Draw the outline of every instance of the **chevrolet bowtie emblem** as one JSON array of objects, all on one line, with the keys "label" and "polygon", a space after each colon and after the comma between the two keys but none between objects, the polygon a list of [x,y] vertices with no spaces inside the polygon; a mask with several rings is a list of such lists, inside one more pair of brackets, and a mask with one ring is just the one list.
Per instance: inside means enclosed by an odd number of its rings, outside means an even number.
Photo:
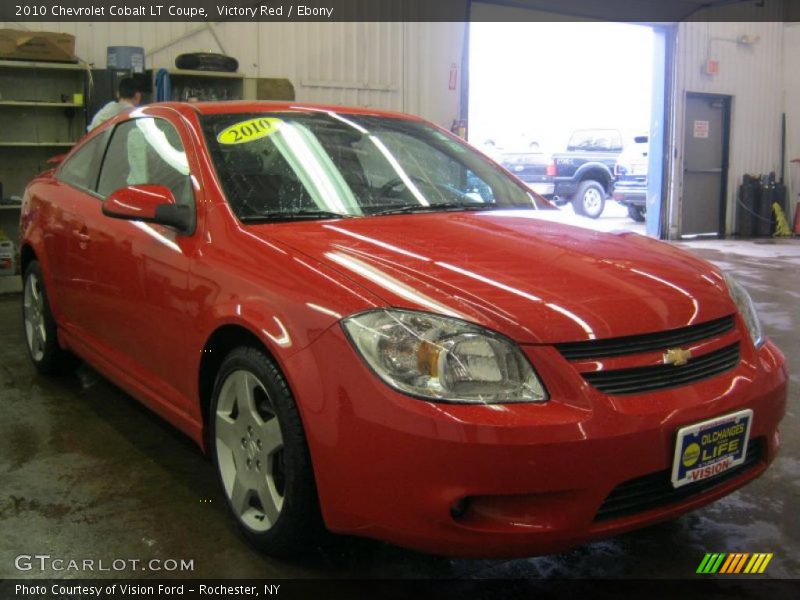
[{"label": "chevrolet bowtie emblem", "polygon": [[672,349],[668,349],[663,355],[663,363],[666,365],[672,364],[670,365],[678,366],[685,365],[692,356],[691,350],[686,350],[679,348],[674,348]]}]

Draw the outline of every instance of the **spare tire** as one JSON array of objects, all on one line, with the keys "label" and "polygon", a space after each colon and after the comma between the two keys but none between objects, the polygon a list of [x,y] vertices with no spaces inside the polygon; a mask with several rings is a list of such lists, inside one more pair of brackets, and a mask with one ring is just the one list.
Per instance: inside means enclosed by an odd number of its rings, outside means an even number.
[{"label": "spare tire", "polygon": [[220,54],[198,52],[200,53],[192,53],[182,54],[176,57],[175,62],[176,67],[180,69],[208,71],[213,71],[236,72],[238,68],[238,62],[235,58]]}]

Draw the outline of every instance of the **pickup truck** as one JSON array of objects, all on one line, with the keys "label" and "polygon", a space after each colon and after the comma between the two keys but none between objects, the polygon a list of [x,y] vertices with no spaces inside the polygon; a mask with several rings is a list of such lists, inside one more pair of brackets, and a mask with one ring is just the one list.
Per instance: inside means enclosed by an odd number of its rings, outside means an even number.
[{"label": "pickup truck", "polygon": [[572,202],[575,213],[597,219],[604,210],[606,198],[611,196],[614,183],[614,167],[618,157],[622,150],[622,137],[619,131],[607,129],[588,129],[574,131],[567,145],[566,152],[554,154],[553,159],[555,168],[554,187],[554,199],[557,204]]},{"label": "pickup truck", "polygon": [[615,169],[615,181],[613,194],[614,200],[626,207],[630,218],[638,222],[645,222],[647,189],[648,159],[648,135],[642,135],[634,138],[634,143],[626,146],[624,151],[619,155]]},{"label": "pickup truck", "polygon": [[554,167],[551,157],[541,151],[538,142],[531,142],[525,147],[504,151],[501,157],[500,164],[524,182],[535,192],[547,198],[552,198],[554,191],[553,175]]}]

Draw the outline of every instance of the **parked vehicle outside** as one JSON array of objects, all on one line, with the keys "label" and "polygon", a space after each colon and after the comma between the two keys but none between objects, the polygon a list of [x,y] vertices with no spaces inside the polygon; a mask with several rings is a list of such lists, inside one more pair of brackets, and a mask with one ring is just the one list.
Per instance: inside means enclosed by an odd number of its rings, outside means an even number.
[{"label": "parked vehicle outside", "polygon": [[719,268],[671,245],[630,233],[602,233],[557,222],[561,212],[459,138],[416,117],[363,109],[288,103],[157,103],[114,118],[86,135],[59,166],[40,175],[26,187],[20,225],[24,287],[22,316],[30,359],[43,375],[67,371],[80,358],[195,440],[212,458],[228,511],[246,540],[273,556],[293,556],[313,546],[325,528],[439,554],[492,557],[550,553],[678,516],[730,493],[764,473],[779,451],[778,427],[786,409],[788,375],[782,353],[764,336],[752,301],[743,287]]},{"label": "parked vehicle outside", "polygon": [[634,138],[633,143],[628,145],[619,156],[615,168],[615,180],[613,198],[622,205],[626,207],[630,218],[638,222],[644,222],[646,211],[648,160],[648,135],[642,135]]},{"label": "parked vehicle outside", "polygon": [[555,200],[557,204],[571,203],[576,214],[596,219],[604,212],[606,199],[612,195],[614,179],[613,169],[617,159],[623,148],[621,133],[616,129],[583,129],[574,131],[570,138],[565,152],[554,154],[553,159],[555,167],[554,188]]},{"label": "parked vehicle outside", "polygon": [[554,193],[554,184],[553,177],[555,173],[555,167],[551,156],[543,152],[538,142],[530,142],[525,148],[512,149],[502,153],[501,164],[512,173],[526,183],[534,192],[551,199]]}]

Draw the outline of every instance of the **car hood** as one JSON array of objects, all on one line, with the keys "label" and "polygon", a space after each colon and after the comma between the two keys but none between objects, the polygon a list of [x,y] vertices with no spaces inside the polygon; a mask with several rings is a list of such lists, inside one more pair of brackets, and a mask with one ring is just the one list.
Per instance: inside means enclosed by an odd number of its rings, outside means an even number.
[{"label": "car hood", "polygon": [[267,236],[323,262],[383,299],[387,305],[452,315],[488,326],[522,343],[552,343],[624,336],[676,328],[728,315],[735,311],[719,272],[708,263],[670,245],[631,233],[603,233],[560,223],[557,211],[505,211],[433,213],[263,225],[253,227],[254,233]]}]

